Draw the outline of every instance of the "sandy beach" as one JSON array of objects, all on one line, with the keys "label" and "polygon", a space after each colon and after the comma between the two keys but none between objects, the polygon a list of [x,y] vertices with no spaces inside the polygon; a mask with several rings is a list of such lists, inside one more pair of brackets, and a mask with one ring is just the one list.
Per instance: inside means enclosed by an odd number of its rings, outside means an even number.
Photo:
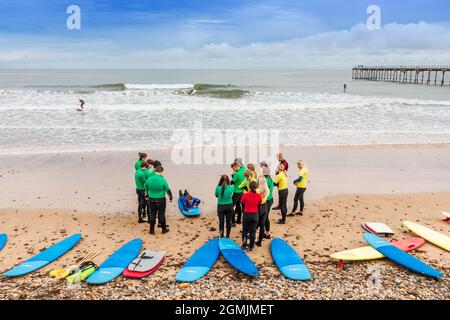
[{"label": "sandy beach", "polygon": [[[171,164],[169,150],[148,151],[151,158],[161,160],[165,167],[165,174],[173,191],[187,188],[203,200],[203,214],[200,218],[189,219],[182,216],[172,202],[168,209],[170,233],[149,236],[147,224],[137,224],[133,175],[136,152],[103,152],[0,156],[0,232],[8,233],[9,241],[0,254],[0,269],[4,271],[68,235],[83,232],[83,239],[75,248],[53,264],[22,278],[0,281],[0,299],[273,299],[449,299],[448,281],[425,278],[385,260],[349,263],[342,269],[337,269],[337,263],[328,257],[332,253],[365,245],[361,221],[377,221],[387,223],[396,233],[396,240],[410,235],[402,225],[402,220],[414,221],[448,235],[448,224],[440,220],[440,212],[450,209],[450,145],[423,145],[397,146],[317,147],[287,148],[282,149],[291,165],[291,179],[295,174],[294,165],[296,160],[302,158],[308,164],[311,172],[305,216],[289,218],[286,226],[273,224],[272,236],[283,237],[301,254],[311,271],[313,280],[309,282],[293,282],[281,276],[272,261],[267,240],[250,255],[261,270],[261,277],[250,279],[236,272],[221,257],[211,272],[198,282],[184,286],[175,282],[175,274],[187,258],[208,239],[218,236],[218,229],[213,191],[220,174],[229,172],[229,165],[198,166]],[[107,285],[95,287],[83,284],[78,288],[70,288],[65,283],[51,279],[47,272],[57,267],[70,265],[89,251],[103,250],[94,262],[100,263],[119,246],[135,237],[143,238],[144,248],[168,251],[165,262],[156,273],[140,282],[119,278]],[[450,273],[450,256],[447,252],[427,243],[413,254],[446,274]],[[232,238],[240,242],[240,225],[232,230]],[[380,281],[375,288],[370,283],[375,273]],[[272,221],[278,219],[278,211],[270,213]],[[290,208],[293,194],[292,190],[288,203]]]}]

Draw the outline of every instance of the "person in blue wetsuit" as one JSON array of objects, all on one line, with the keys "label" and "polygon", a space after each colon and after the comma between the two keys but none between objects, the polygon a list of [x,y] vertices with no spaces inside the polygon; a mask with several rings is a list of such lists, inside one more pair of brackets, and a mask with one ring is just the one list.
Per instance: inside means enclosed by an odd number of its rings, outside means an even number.
[{"label": "person in blue wetsuit", "polygon": [[189,194],[187,190],[185,190],[183,194],[181,190],[179,190],[179,194],[183,208],[186,211],[191,212],[192,209],[197,207],[200,205],[201,201],[199,198],[196,198]]}]

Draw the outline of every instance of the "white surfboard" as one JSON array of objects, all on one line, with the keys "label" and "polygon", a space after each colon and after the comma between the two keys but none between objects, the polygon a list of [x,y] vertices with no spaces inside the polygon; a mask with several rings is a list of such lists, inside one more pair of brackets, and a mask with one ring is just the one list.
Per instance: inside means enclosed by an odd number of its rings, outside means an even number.
[{"label": "white surfboard", "polygon": [[376,222],[364,222],[363,224],[362,222],[362,227],[367,231],[373,234],[380,236],[390,236],[394,234],[394,231],[389,227],[385,224]]}]

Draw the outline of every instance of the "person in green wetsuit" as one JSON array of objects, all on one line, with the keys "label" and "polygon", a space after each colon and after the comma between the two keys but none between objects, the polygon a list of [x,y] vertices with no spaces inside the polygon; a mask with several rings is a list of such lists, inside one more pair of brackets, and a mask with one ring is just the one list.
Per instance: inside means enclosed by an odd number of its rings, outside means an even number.
[{"label": "person in green wetsuit", "polygon": [[231,183],[234,187],[233,196],[233,205],[232,226],[237,226],[235,225],[241,223],[242,214],[241,199],[243,194],[243,190],[238,187],[244,182],[245,178],[244,173],[246,169],[242,164],[236,161],[231,164],[231,167],[234,172]]},{"label": "person in green wetsuit", "polygon": [[226,175],[222,175],[218,184],[215,190],[215,195],[218,200],[218,205],[217,210],[219,221],[219,229],[220,237],[223,238],[224,236],[225,223],[226,225],[226,237],[229,238],[230,236],[232,220],[233,212],[233,195],[234,187],[230,185],[230,178]]},{"label": "person in green wetsuit", "polygon": [[148,174],[148,167],[149,167],[147,162],[141,162],[139,170],[135,171],[135,176],[136,192],[138,196],[138,222],[140,223],[144,223],[143,218],[145,217],[146,213],[146,203],[145,188],[145,184],[147,180]]},{"label": "person in green wetsuit", "polygon": [[270,174],[270,170],[268,166],[264,166],[266,167],[263,167],[262,173],[266,179],[268,190],[269,188],[269,194],[267,198],[266,205],[267,203],[267,215],[265,223],[265,233],[263,237],[266,239],[270,239],[271,238],[270,233],[270,221],[269,217],[270,211],[274,201],[273,200],[273,193],[274,183],[272,179]]},{"label": "person in green wetsuit", "polygon": [[141,167],[141,163],[146,161],[147,159],[147,154],[145,153],[140,153],[138,154],[139,158],[136,162],[135,165],[135,169],[136,171],[140,169]]},{"label": "person in green wetsuit", "polygon": [[162,234],[169,232],[168,226],[166,224],[166,219],[165,215],[166,207],[166,193],[169,197],[169,201],[172,202],[173,198],[172,193],[168,184],[164,176],[162,175],[164,170],[162,166],[157,166],[155,169],[155,174],[149,177],[145,183],[145,189],[146,195],[148,199],[148,203],[150,211],[149,224],[150,222],[150,234],[155,234],[156,217],[157,217],[162,230]]}]

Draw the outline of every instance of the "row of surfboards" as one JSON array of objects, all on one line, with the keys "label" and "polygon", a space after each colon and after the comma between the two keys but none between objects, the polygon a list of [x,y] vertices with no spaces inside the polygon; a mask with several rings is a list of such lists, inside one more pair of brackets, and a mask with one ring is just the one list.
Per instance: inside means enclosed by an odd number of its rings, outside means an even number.
[{"label": "row of surfboards", "polygon": [[[450,237],[431,229],[416,223],[408,221],[403,221],[403,224],[411,231],[420,237],[409,238],[397,241],[388,242],[373,234],[367,233],[363,236],[370,246],[353,249],[335,253],[330,256],[332,258],[341,262],[346,261],[358,261],[380,259],[386,257],[400,265],[423,275],[438,278],[444,277],[439,271],[408,253],[420,247],[427,241],[447,251],[450,251]],[[446,218],[442,220],[448,221]]]},{"label": "row of surfboards", "polygon": [[[154,252],[146,250],[140,255],[143,240],[136,238],[127,243],[115,252],[84,280],[89,284],[103,284],[111,281],[122,274],[130,278],[141,278],[154,272],[161,264],[164,257],[164,252]],[[191,256],[176,275],[176,280],[180,282],[193,282],[203,277],[210,271],[221,254],[235,269],[249,276],[255,277],[259,275],[259,270],[237,243],[228,238],[209,240]],[[16,277],[23,276],[39,269],[55,261],[73,248],[82,238],[81,234],[75,234],[57,243],[15,267],[3,273],[2,277]],[[278,237],[271,241],[271,251],[273,259],[282,274],[291,280],[310,280],[311,276],[308,269],[296,251],[286,242]],[[7,239],[6,234],[0,234],[0,250],[5,246]]]}]

